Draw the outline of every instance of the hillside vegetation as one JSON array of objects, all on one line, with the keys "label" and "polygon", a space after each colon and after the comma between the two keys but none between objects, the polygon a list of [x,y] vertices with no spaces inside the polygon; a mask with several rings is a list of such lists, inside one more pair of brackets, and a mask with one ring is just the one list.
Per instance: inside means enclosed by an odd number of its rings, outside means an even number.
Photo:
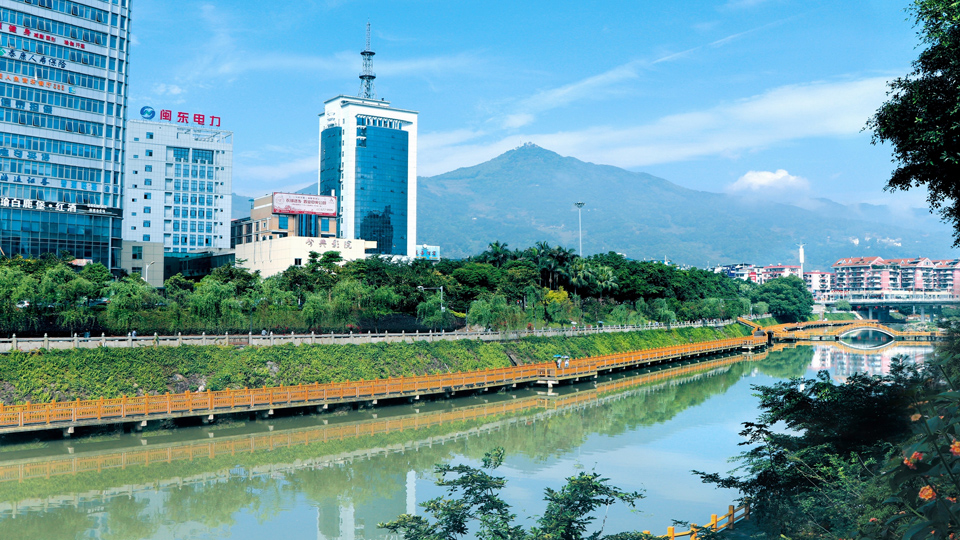
[{"label": "hillside vegetation", "polygon": [[0,399],[5,404],[99,398],[197,390],[202,386],[211,390],[234,388],[291,385],[431,374],[505,367],[511,366],[511,359],[524,364],[551,361],[556,353],[576,358],[646,349],[676,344],[745,336],[749,332],[739,324],[720,328],[692,328],[597,334],[580,337],[531,337],[508,342],[485,342],[470,340],[423,342],[396,344],[316,345],[233,348],[212,346],[192,346],[127,349],[55,350],[26,353],[17,352],[0,357]]}]

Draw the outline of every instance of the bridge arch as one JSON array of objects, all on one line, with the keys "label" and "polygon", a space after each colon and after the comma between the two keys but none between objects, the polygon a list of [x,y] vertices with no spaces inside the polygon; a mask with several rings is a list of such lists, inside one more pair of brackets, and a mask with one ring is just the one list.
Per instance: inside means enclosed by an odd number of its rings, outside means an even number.
[{"label": "bridge arch", "polygon": [[898,333],[894,330],[882,325],[851,325],[851,327],[842,329],[837,335],[841,338],[863,331],[875,331],[883,334],[895,339],[898,337]]}]

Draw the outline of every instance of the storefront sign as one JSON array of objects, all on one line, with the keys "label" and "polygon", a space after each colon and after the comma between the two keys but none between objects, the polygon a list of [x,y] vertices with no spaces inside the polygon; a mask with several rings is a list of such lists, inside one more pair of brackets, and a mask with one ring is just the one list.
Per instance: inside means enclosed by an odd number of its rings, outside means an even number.
[{"label": "storefront sign", "polygon": [[81,213],[111,215],[120,217],[122,214],[121,210],[103,205],[63,203],[59,202],[50,202],[38,200],[2,197],[0,200],[0,208],[11,208],[71,213]]},{"label": "storefront sign", "polygon": [[352,241],[348,240],[330,239],[320,238],[318,239],[310,239],[305,242],[308,246],[312,247],[316,244],[318,248],[323,248],[340,249],[342,244],[343,249],[352,249]]},{"label": "storefront sign", "polygon": [[439,252],[440,254],[440,246],[420,245],[416,247],[416,257],[418,258],[436,261],[440,260]]},{"label": "storefront sign", "polygon": [[[62,91],[68,91],[68,87],[61,84],[24,77],[5,75],[0,74],[0,80],[10,82],[47,88]],[[69,87],[69,92],[73,93],[73,88]]]},{"label": "storefront sign", "polygon": [[[33,31],[29,28],[24,27],[21,33],[16,25],[0,25],[0,29],[1,29],[9,33],[18,34],[53,43],[57,43],[57,38],[53,36]],[[85,50],[85,44],[62,38],[61,41],[64,45]]]},{"label": "storefront sign", "polygon": [[47,57],[43,55],[39,55],[21,51],[19,52],[13,49],[5,49],[0,46],[0,55],[8,58],[37,64],[51,67],[66,68],[67,66],[67,62],[53,57]]}]

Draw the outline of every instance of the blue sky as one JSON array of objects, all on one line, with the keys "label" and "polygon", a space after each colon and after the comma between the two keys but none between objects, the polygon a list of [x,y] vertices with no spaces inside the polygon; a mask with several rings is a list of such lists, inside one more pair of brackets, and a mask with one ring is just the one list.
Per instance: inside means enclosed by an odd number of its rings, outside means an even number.
[{"label": "blue sky", "polygon": [[840,201],[923,206],[923,192],[891,195],[881,190],[892,167],[889,148],[871,146],[863,124],[884,99],[885,81],[908,72],[918,41],[904,1],[734,0],[667,2],[638,1],[606,2],[502,2],[298,0],[294,2],[134,0],[129,107],[133,118],[142,105],[221,116],[224,128],[235,131],[234,191],[249,195],[301,187],[316,181],[318,118],[325,98],[358,92],[365,23],[372,23],[377,94],[399,107],[420,111],[419,174],[432,175],[479,163],[528,141],[583,160],[647,172],[695,189],[734,192],[791,201],[820,196]]}]

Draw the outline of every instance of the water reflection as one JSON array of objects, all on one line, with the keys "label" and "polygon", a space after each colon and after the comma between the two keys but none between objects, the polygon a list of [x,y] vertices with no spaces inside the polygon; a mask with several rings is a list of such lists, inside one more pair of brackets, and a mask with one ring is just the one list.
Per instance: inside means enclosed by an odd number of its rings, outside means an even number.
[{"label": "water reflection", "polygon": [[418,509],[415,505],[439,494],[430,471],[435,463],[450,461],[475,463],[491,447],[504,446],[509,458],[501,473],[509,478],[505,496],[522,516],[542,511],[542,488],[561,486],[564,477],[593,466],[625,489],[647,489],[640,514],[617,508],[608,514],[606,531],[665,528],[672,519],[699,519],[726,507],[733,495],[702,484],[688,470],[729,470],[728,457],[738,453],[740,423],[754,418],[756,403],[750,386],[801,375],[828,356],[822,346],[787,348],[760,355],[730,357],[653,371],[624,374],[561,390],[557,396],[545,396],[533,389],[510,394],[488,394],[456,400],[180,431],[149,436],[126,435],[105,440],[76,441],[0,452],[0,539],[71,538],[255,538],[278,537],[332,539],[387,538],[375,524]]},{"label": "water reflection", "polygon": [[835,381],[842,382],[855,373],[865,373],[871,375],[882,375],[889,374],[891,366],[895,359],[901,358],[911,362],[924,362],[933,352],[932,343],[895,341],[885,334],[873,331],[863,331],[852,335],[832,345],[813,345],[813,358],[809,369],[813,371],[828,370]]}]

